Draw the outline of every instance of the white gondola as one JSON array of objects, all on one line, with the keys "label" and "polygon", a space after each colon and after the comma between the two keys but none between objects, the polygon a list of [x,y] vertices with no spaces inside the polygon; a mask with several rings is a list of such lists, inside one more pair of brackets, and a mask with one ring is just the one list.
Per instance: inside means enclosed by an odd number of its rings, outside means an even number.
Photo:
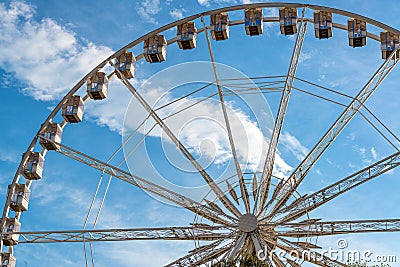
[{"label": "white gondola", "polygon": [[229,35],[230,31],[229,26],[229,20],[228,13],[222,13],[218,14],[215,14],[210,16],[210,30],[213,40],[220,41],[229,39]]},{"label": "white gondola", "polygon": [[366,22],[356,19],[349,19],[348,22],[348,29],[349,45],[352,47],[361,47],[366,45],[367,32],[366,27]]},{"label": "white gondola", "polygon": [[[129,79],[134,78],[135,64],[135,57],[132,52],[125,52],[116,58],[116,64],[119,71],[123,74],[126,79]],[[120,78],[121,78],[118,73],[117,72],[117,76]]]},{"label": "white gondola", "polygon": [[296,33],[297,31],[297,8],[284,7],[280,8],[279,12],[280,30],[282,34],[287,35],[292,35]]},{"label": "white gondola", "polygon": [[[399,49],[400,45],[399,40],[399,36],[389,32],[381,32],[380,35],[381,49],[382,55],[382,59],[387,59],[391,54],[391,53],[397,49]],[[397,58],[399,58],[399,51],[397,51],[396,54]]]},{"label": "white gondola", "polygon": [[[16,184],[13,191],[11,193],[11,197],[10,208],[15,212],[22,212],[28,210],[29,203],[30,197],[30,189],[24,184]],[[7,190],[11,190],[11,185],[9,185]]]},{"label": "white gondola", "polygon": [[262,8],[252,8],[250,9],[246,9],[245,12],[245,24],[246,34],[252,36],[254,36],[259,35],[263,33],[263,15]]},{"label": "white gondola", "polygon": [[197,30],[194,22],[188,22],[177,26],[177,42],[180,48],[185,50],[192,49],[196,47],[197,37]]},{"label": "white gondola", "polygon": [[3,230],[3,234],[6,233],[7,233],[7,235],[3,235],[3,244],[6,246],[13,246],[17,244],[18,244],[19,238],[19,234],[14,234],[12,233],[19,232],[20,232],[21,227],[21,223],[15,218],[6,218],[6,224],[4,229]]},{"label": "white gondola", "polygon": [[49,140],[41,139],[40,140],[40,145],[48,150],[54,150],[58,149],[58,145],[54,144],[53,142],[61,143],[62,137],[62,129],[60,125],[56,123],[49,123],[49,124],[46,128],[40,135]]},{"label": "white gondola", "polygon": [[82,121],[83,114],[84,110],[84,104],[83,100],[80,96],[76,95],[72,95],[63,106],[62,109],[62,115],[65,120],[70,123],[77,123]]},{"label": "white gondola", "polygon": [[107,75],[103,72],[96,72],[87,82],[87,93],[91,99],[96,100],[102,100],[106,98],[107,97],[108,87],[108,79]]},{"label": "white gondola", "polygon": [[314,23],[315,37],[319,39],[327,39],[331,37],[332,37],[332,14],[331,12],[323,11],[315,11],[314,14]]},{"label": "white gondola", "polygon": [[31,180],[37,180],[42,178],[42,176],[44,165],[44,157],[38,152],[28,152],[29,154],[27,162],[25,164],[22,169],[22,174],[26,179]]},{"label": "white gondola", "polygon": [[144,56],[147,62],[153,63],[156,62],[162,62],[166,60],[166,52],[167,42],[164,36],[162,35],[155,35],[155,36],[148,38],[144,43]]}]

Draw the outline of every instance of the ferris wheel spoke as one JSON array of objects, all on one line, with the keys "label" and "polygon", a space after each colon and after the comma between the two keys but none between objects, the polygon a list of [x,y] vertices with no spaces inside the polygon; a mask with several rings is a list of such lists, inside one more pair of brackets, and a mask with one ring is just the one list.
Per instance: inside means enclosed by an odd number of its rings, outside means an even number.
[{"label": "ferris wheel spoke", "polygon": [[220,245],[221,241],[217,241],[211,245],[206,247],[206,249],[198,251],[198,250],[194,251],[183,257],[163,267],[173,267],[194,266],[199,266],[217,259],[229,251],[233,246],[232,242],[229,243],[221,247],[215,248]]},{"label": "ferris wheel spoke", "polygon": [[216,64],[214,54],[212,47],[208,30],[204,21],[204,17],[201,18],[202,22],[204,26],[210,57],[212,62],[213,70],[216,82],[216,85],[218,89],[218,93],[221,105],[222,111],[227,132],[232,154],[236,169],[239,181],[241,196],[246,209],[246,213],[250,213],[250,202],[249,197],[243,175],[237,154],[229,119],[224,97],[223,89],[221,85]]},{"label": "ferris wheel spoke", "polygon": [[295,201],[290,205],[276,213],[275,216],[281,215],[285,213],[289,214],[278,221],[281,223],[292,221],[310,212],[341,195],[367,182],[384,174],[400,165],[400,152],[398,152],[365,168],[341,180],[310,195],[299,198],[299,201]]},{"label": "ferris wheel spoke", "polygon": [[117,241],[140,240],[188,240],[211,241],[222,239],[228,237],[231,233],[227,231],[223,232],[223,227],[209,226],[211,227],[176,227],[154,228],[121,229],[93,230],[56,231],[21,232],[6,233],[2,235],[6,238],[12,235],[20,235],[19,244],[43,243],[81,242]]},{"label": "ferris wheel spoke", "polygon": [[148,181],[147,180],[120,169],[107,163],[101,161],[64,145],[59,143],[53,142],[47,138],[46,140],[55,144],[60,148],[55,151],[89,166],[93,168],[106,173],[140,188],[150,193],[161,197],[204,217],[209,220],[216,223],[226,225],[231,225],[231,222],[236,221],[236,218],[230,216],[224,213],[223,211],[214,209],[210,206],[201,204],[189,198],[161,186]]},{"label": "ferris wheel spoke", "polygon": [[277,242],[277,247],[282,250],[286,252],[288,255],[297,257],[299,259],[313,264],[325,267],[327,266],[332,267],[343,267],[347,266],[347,265],[343,263],[336,260],[334,260],[324,255],[312,250],[303,248],[299,245],[295,243],[283,238],[279,238],[285,245],[278,243]]},{"label": "ferris wheel spoke", "polygon": [[261,177],[261,185],[262,185],[260,198],[259,207],[261,213],[268,197],[271,182],[272,174],[273,169],[279,140],[291,93],[300,57],[302,48],[306,33],[307,26],[307,22],[308,21],[304,20],[305,8],[303,8],[302,16],[297,35],[290,63],[283,90],[277,115],[275,121],[274,126],[269,144],[268,150]]},{"label": "ferris wheel spoke", "polygon": [[237,217],[240,217],[241,213],[234,204],[230,201],[219,187],[215,182],[204,169],[196,160],[185,146],[181,142],[175,135],[169,127],[165,124],[164,120],[160,118],[154,110],[128,80],[124,76],[115,65],[111,60],[110,63],[114,68],[117,72],[121,78],[121,82],[125,85],[144,108],[167,135],[176,146],[180,150],[196,169],[210,187],[224,206],[228,210]]},{"label": "ferris wheel spoke", "polygon": [[359,110],[397,64],[399,60],[396,55],[398,50],[397,48],[385,61],[379,68],[363,88],[345,109],[343,112],[329,129],[290,176],[288,179],[279,183],[274,192],[272,199],[276,199],[276,203],[271,212],[272,214],[282,208],[282,207],[292,195],[308,173],[321,156],[357,113]]},{"label": "ferris wheel spoke", "polygon": [[283,228],[281,231],[277,228],[277,233],[279,236],[283,236],[295,238],[336,235],[345,234],[360,233],[383,232],[400,232],[400,219],[390,219],[388,220],[371,220],[349,221],[343,221],[321,222],[320,221],[307,223],[298,223],[286,224],[279,226]]}]

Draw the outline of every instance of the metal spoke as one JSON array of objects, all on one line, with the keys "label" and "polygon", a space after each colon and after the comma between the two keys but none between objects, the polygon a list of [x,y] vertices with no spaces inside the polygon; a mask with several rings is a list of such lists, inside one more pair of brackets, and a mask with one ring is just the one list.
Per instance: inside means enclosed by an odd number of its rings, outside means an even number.
[{"label": "metal spoke", "polygon": [[397,50],[395,50],[385,61],[379,68],[368,82],[346,108],[343,112],[321,139],[314,147],[286,181],[281,181],[275,189],[272,199],[277,202],[273,208],[271,213],[275,212],[282,208],[282,207],[291,196],[317,161],[351,120],[367,100],[375,91],[382,82],[393,69],[399,61],[397,57]]},{"label": "metal spoke", "polygon": [[299,27],[292,55],[288,72],[286,78],[283,92],[281,98],[278,112],[275,121],[274,127],[270,141],[265,163],[263,169],[261,177],[261,186],[262,184],[259,206],[259,210],[262,211],[266,201],[268,198],[268,192],[269,192],[272,175],[273,168],[279,139],[287,109],[296,73],[297,68],[299,61],[304,40],[306,33],[307,26],[307,22],[304,18],[306,8],[303,8],[301,21]]},{"label": "metal spoke", "polygon": [[219,199],[224,206],[233,214],[237,217],[240,217],[241,213],[233,204],[224,194],[223,192],[214,181],[196,160],[165,123],[157,114],[154,110],[141,95],[137,91],[133,86],[121,73],[114,63],[110,61],[110,63],[114,68],[117,72],[121,78],[121,82],[127,87],[145,109],[155,121],[168,136],[171,140],[177,147],[186,157],[192,164],[201,175]]},{"label": "metal spoke", "polygon": [[189,254],[167,265],[165,265],[165,267],[174,266],[190,266],[190,263],[195,261],[197,259],[195,258],[200,258],[202,254],[203,255],[209,253],[209,251],[213,250],[213,249],[221,244],[223,240],[218,240],[214,242],[195,249],[191,251],[189,251]]},{"label": "metal spoke", "polygon": [[213,246],[207,247],[207,249],[203,251],[195,251],[191,253],[186,256],[179,259],[167,265],[164,266],[167,267],[172,267],[195,266],[199,266],[201,265],[217,259],[217,258],[226,253],[233,247],[232,242],[216,249],[215,248],[219,243]]},{"label": "metal spoke", "polygon": [[276,229],[278,235],[296,238],[315,236],[323,236],[344,234],[359,233],[384,232],[400,232],[400,219],[392,219],[388,220],[374,220],[352,221],[313,222],[307,223],[297,223],[285,224],[278,227],[285,228],[281,230]]},{"label": "metal spoke", "polygon": [[277,247],[284,251],[290,255],[294,255],[300,259],[320,266],[327,267],[325,266],[334,267],[344,267],[348,265],[332,259],[326,256],[315,251],[309,250],[310,249],[305,249],[295,243],[285,239],[281,238],[279,239],[285,243],[287,245],[283,245],[279,243],[277,243]]},{"label": "metal spoke", "polygon": [[286,267],[286,266],[278,256],[275,252],[272,252],[272,260],[275,266],[278,267]]},{"label": "metal spoke", "polygon": [[94,230],[55,231],[23,232],[3,233],[4,238],[8,235],[20,235],[19,243],[49,243],[72,242],[81,242],[116,241],[139,240],[188,240],[211,241],[217,240],[225,238],[232,233],[220,231],[225,228],[209,226],[211,227],[177,227],[155,228],[120,229]]},{"label": "metal spoke", "polygon": [[223,94],[223,90],[220,82],[217,68],[213,51],[208,31],[204,21],[204,17],[202,17],[201,20],[204,26],[210,57],[212,62],[213,70],[215,78],[222,110],[226,128],[228,136],[232,154],[238,176],[241,194],[247,213],[251,212],[250,211],[250,202],[249,197],[243,175],[239,161],[237,156],[236,149],[230,124],[226,107],[225,100]]},{"label": "metal spoke", "polygon": [[400,164],[400,151],[392,155],[357,172],[341,180],[310,195],[299,198],[299,201],[296,201],[287,207],[279,211],[275,215],[277,216],[281,214],[290,213],[279,221],[282,223],[294,220],[302,216],[326,203],[348,191],[361,185],[368,181],[373,179],[399,166]]},{"label": "metal spoke", "polygon": [[[53,142],[55,144],[60,148],[56,151],[68,157],[78,161],[91,167],[106,173],[140,188],[146,191],[161,197],[204,217],[213,222],[226,225],[230,225],[232,221],[235,221],[236,219],[220,211],[206,205],[201,204],[189,198],[172,191],[161,186],[150,182],[137,176],[94,158],[59,143]],[[46,140],[50,142],[52,140],[46,139]]]},{"label": "metal spoke", "polygon": [[234,260],[237,255],[239,251],[242,247],[246,240],[247,236],[247,234],[242,234],[235,242],[233,249],[229,254],[228,259]]}]

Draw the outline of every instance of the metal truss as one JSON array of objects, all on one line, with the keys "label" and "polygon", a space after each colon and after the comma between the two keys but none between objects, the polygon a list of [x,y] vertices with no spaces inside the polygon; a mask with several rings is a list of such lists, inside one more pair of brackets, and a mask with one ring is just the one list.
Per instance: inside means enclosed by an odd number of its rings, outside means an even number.
[{"label": "metal truss", "polygon": [[274,202],[276,199],[276,204],[273,208],[271,213],[275,212],[282,208],[282,207],[291,196],[317,161],[336,138],[352,119],[367,100],[375,91],[382,82],[393,69],[399,61],[397,57],[397,50],[395,50],[378,69],[368,82],[346,108],[335,122],[294,171],[287,180],[283,180],[279,183],[274,192],[272,199]]},{"label": "metal truss", "polygon": [[282,128],[292,89],[299,61],[304,40],[306,34],[307,26],[307,22],[304,18],[306,8],[303,8],[301,21],[298,28],[298,32],[295,43],[292,55],[288,72],[286,78],[281,98],[278,112],[275,121],[274,127],[270,141],[265,163],[263,169],[261,180],[261,190],[259,206],[259,210],[262,211],[265,203],[268,198],[273,168],[280,135]]},{"label": "metal truss", "polygon": [[286,245],[280,244],[278,241],[276,244],[277,247],[284,251],[291,256],[295,256],[299,259],[317,265],[325,267],[346,267],[347,265],[341,262],[332,259],[324,255],[312,250],[306,249],[293,242],[290,241],[283,238],[278,238]]},{"label": "metal truss", "polygon": [[149,114],[167,135],[172,141],[176,146],[185,156],[192,164],[207,183],[227,210],[228,210],[237,217],[241,217],[241,214],[237,207],[228,199],[219,187],[203,168],[196,160],[165,123],[157,114],[154,110],[146,101],[137,91],[134,87],[125,77],[119,70],[111,60],[110,63],[114,68],[121,78],[121,82],[126,86],[133,95]]},{"label": "metal truss", "polygon": [[[106,173],[140,188],[146,191],[161,197],[187,209],[211,221],[225,225],[231,225],[236,219],[227,215],[219,210],[216,210],[209,206],[201,204],[189,198],[157,185],[137,176],[106,163],[59,143],[53,142],[55,144],[60,148],[55,151],[89,166],[93,168]],[[52,140],[45,139],[50,142]]]},{"label": "metal truss", "polygon": [[249,213],[250,211],[250,202],[249,197],[240,164],[237,156],[236,149],[234,142],[232,131],[229,120],[224,97],[223,93],[223,89],[220,82],[217,68],[213,51],[210,39],[209,34],[204,21],[204,17],[202,17],[202,22],[204,26],[208,47],[213,68],[215,78],[222,110],[226,128],[233,158],[239,180],[240,190],[243,202],[245,206],[246,212]]},{"label": "metal truss", "polygon": [[392,155],[357,172],[341,180],[310,195],[305,195],[285,208],[277,212],[274,216],[278,216],[282,214],[289,213],[279,221],[282,223],[294,220],[302,216],[350,190],[395,168],[400,165],[400,151]]},{"label": "metal truss", "polygon": [[221,231],[224,229],[220,227],[200,227],[202,228],[191,226],[193,227],[177,227],[155,228],[120,229],[94,230],[55,231],[23,232],[3,233],[3,237],[7,237],[7,235],[20,235],[19,244],[41,243],[51,243],[74,242],[87,242],[110,241],[146,240],[187,240],[212,241],[226,238],[232,233]]},{"label": "metal truss", "polygon": [[295,223],[285,224],[279,227],[285,228],[285,230],[280,231],[278,227],[276,230],[279,236],[283,236],[297,238],[316,236],[323,236],[345,234],[357,233],[378,232],[400,232],[400,219],[391,219],[389,220],[371,220],[349,221],[316,222],[304,223]]},{"label": "metal truss", "polygon": [[[320,157],[355,115],[399,61],[396,56],[398,51],[394,51],[347,107],[342,114],[286,181],[278,184],[269,198],[271,178],[280,135],[297,69],[308,22],[314,21],[303,16],[306,9],[325,11],[361,20],[399,36],[400,31],[368,18],[352,13],[336,9],[305,4],[273,3],[259,3],[228,7],[205,12],[184,18],[148,33],[125,46],[102,62],[82,78],[65,96],[47,118],[26,151],[33,151],[43,131],[57,116],[69,97],[77,93],[96,72],[102,71],[109,62],[115,69],[107,77],[119,76],[122,82],[146,110],[149,114],[196,169],[220,201],[202,204],[170,190],[61,144],[55,143],[58,148],[57,152],[142,189],[196,213],[196,222],[190,227],[147,228],[123,229],[32,232],[5,232],[5,224],[8,217],[20,219],[22,212],[16,212],[10,215],[11,189],[8,194],[1,221],[3,232],[0,242],[0,249],[3,253],[3,241],[19,235],[19,243],[90,242],[136,240],[194,240],[199,246],[183,257],[166,266],[198,266],[222,259],[248,254],[254,254],[260,249],[272,257],[265,260],[269,266],[282,267],[287,266],[300,267],[298,263],[287,258],[285,262],[276,255],[275,249],[283,250],[289,255],[296,251],[298,255],[308,255],[299,259],[323,266],[346,266],[313,251],[321,247],[311,243],[310,238],[320,236],[372,232],[400,232],[400,219],[378,220],[320,222],[317,218],[297,223],[292,222],[298,218],[346,192],[398,166],[399,162],[399,154],[395,154],[317,192],[309,196],[305,195],[284,207],[296,189]],[[304,8],[289,68],[283,88],[279,85],[274,91],[283,90],[275,123],[260,182],[254,173],[252,194],[255,202],[250,202],[248,191],[238,159],[225,103],[224,96],[241,92],[240,86],[237,91],[224,91],[219,79],[207,26],[197,32],[205,32],[215,75],[218,92],[213,96],[219,95],[241,192],[241,199],[236,195],[235,190],[228,182],[228,191],[224,193],[164,122],[170,117],[160,118],[156,112],[114,65],[114,60],[120,55],[140,44],[148,38],[184,23],[216,14],[249,8],[273,8],[276,7]],[[19,181],[22,168],[28,159],[25,154],[11,184],[12,190]],[[232,199],[239,203],[242,198],[247,214],[254,207],[253,214],[242,215],[237,206],[233,204]],[[218,225],[213,227],[202,223],[202,217]],[[346,30],[347,26],[333,22],[333,27]],[[368,32],[367,37],[379,41],[379,36]],[[280,18],[270,17],[263,20],[270,22],[278,22]],[[231,26],[244,24],[243,20],[231,21]],[[246,219],[245,215],[254,215],[256,222]],[[168,45],[175,43],[178,39],[174,37],[167,41]],[[13,253],[14,246],[7,246],[8,252]],[[143,58],[144,54],[140,54],[135,57],[136,61]],[[255,224],[253,230],[246,230],[247,226]],[[27,187],[31,185],[32,181],[26,181]],[[67,121],[62,121],[60,125],[65,126]],[[46,155],[47,150],[43,149],[42,154]],[[270,207],[270,213],[263,214]],[[269,87],[278,83],[268,83]],[[87,94],[83,99],[89,99]]]}]

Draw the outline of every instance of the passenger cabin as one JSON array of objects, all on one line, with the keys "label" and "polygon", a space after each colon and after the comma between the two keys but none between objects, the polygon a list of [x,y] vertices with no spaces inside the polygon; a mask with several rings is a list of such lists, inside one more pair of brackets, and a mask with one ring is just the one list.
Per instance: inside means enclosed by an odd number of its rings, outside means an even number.
[{"label": "passenger cabin", "polygon": [[210,30],[213,40],[220,41],[229,39],[229,35],[230,31],[229,26],[229,20],[228,13],[222,13],[218,14],[215,14],[210,16]]},{"label": "passenger cabin", "polygon": [[15,267],[16,265],[16,258],[10,253],[1,253],[0,256],[1,267]]},{"label": "passenger cabin", "polygon": [[37,180],[42,178],[43,169],[44,165],[44,157],[38,152],[28,152],[29,154],[27,162],[25,164],[22,169],[22,174],[26,179],[31,180]]},{"label": "passenger cabin", "polygon": [[[16,184],[13,191],[11,193],[11,197],[10,208],[15,212],[22,212],[28,210],[29,201],[30,197],[30,189],[24,184]],[[7,190],[11,190],[11,185],[9,185]]]},{"label": "passenger cabin", "polygon": [[332,14],[331,12],[323,11],[315,11],[314,14],[314,23],[315,37],[319,39],[327,39],[331,37],[332,37]]},{"label": "passenger cabin", "polygon": [[41,134],[41,136],[49,140],[46,140],[41,138],[40,141],[40,145],[48,150],[55,150],[59,148],[60,147],[52,142],[61,143],[62,137],[62,129],[60,125],[56,123],[49,123],[49,124],[44,130]]},{"label": "passenger cabin", "polygon": [[77,123],[82,121],[83,114],[84,110],[84,104],[83,100],[80,96],[74,95],[72,95],[63,106],[62,109],[62,115],[65,120],[70,123]]},{"label": "passenger cabin", "polygon": [[6,233],[7,233],[7,235],[3,235],[3,244],[6,246],[13,246],[18,244],[19,238],[19,234],[14,234],[12,233],[19,232],[20,232],[21,227],[21,223],[15,218],[6,218],[6,222],[5,227],[3,230],[3,234]]},{"label": "passenger cabin", "polygon": [[184,50],[192,49],[196,47],[197,37],[197,30],[194,22],[188,22],[177,26],[177,40],[179,47],[180,48]]},{"label": "passenger cabin", "polygon": [[[134,64],[136,61],[134,56],[132,52],[124,52],[124,53],[117,57],[116,60],[118,70],[123,74],[126,79],[129,79],[134,78],[135,65]],[[118,73],[117,72],[117,76],[120,78],[121,78]]]},{"label": "passenger cabin", "polygon": [[356,19],[349,19],[348,22],[348,29],[349,45],[352,47],[361,47],[366,45],[367,30],[366,29],[366,22]]},{"label": "passenger cabin", "polygon": [[280,30],[282,34],[287,35],[292,35],[296,33],[297,31],[297,8],[283,7],[279,9],[279,12]]},{"label": "passenger cabin", "polygon": [[252,36],[259,35],[263,33],[263,15],[262,8],[253,8],[249,9],[245,9],[245,24],[246,34]]},{"label": "passenger cabin", "polygon": [[[389,32],[381,32],[380,35],[381,47],[382,55],[382,59],[387,59],[391,54],[395,50],[400,48],[399,40],[399,36]],[[396,55],[397,58],[399,58],[399,50],[397,50]]]},{"label": "passenger cabin", "polygon": [[91,99],[96,100],[102,100],[106,98],[107,97],[108,85],[108,79],[107,75],[103,72],[98,72],[87,81],[87,93]]},{"label": "passenger cabin", "polygon": [[158,62],[162,62],[166,60],[166,52],[167,42],[164,36],[162,35],[155,35],[155,36],[148,38],[144,43],[144,54],[146,61],[151,63]]}]

